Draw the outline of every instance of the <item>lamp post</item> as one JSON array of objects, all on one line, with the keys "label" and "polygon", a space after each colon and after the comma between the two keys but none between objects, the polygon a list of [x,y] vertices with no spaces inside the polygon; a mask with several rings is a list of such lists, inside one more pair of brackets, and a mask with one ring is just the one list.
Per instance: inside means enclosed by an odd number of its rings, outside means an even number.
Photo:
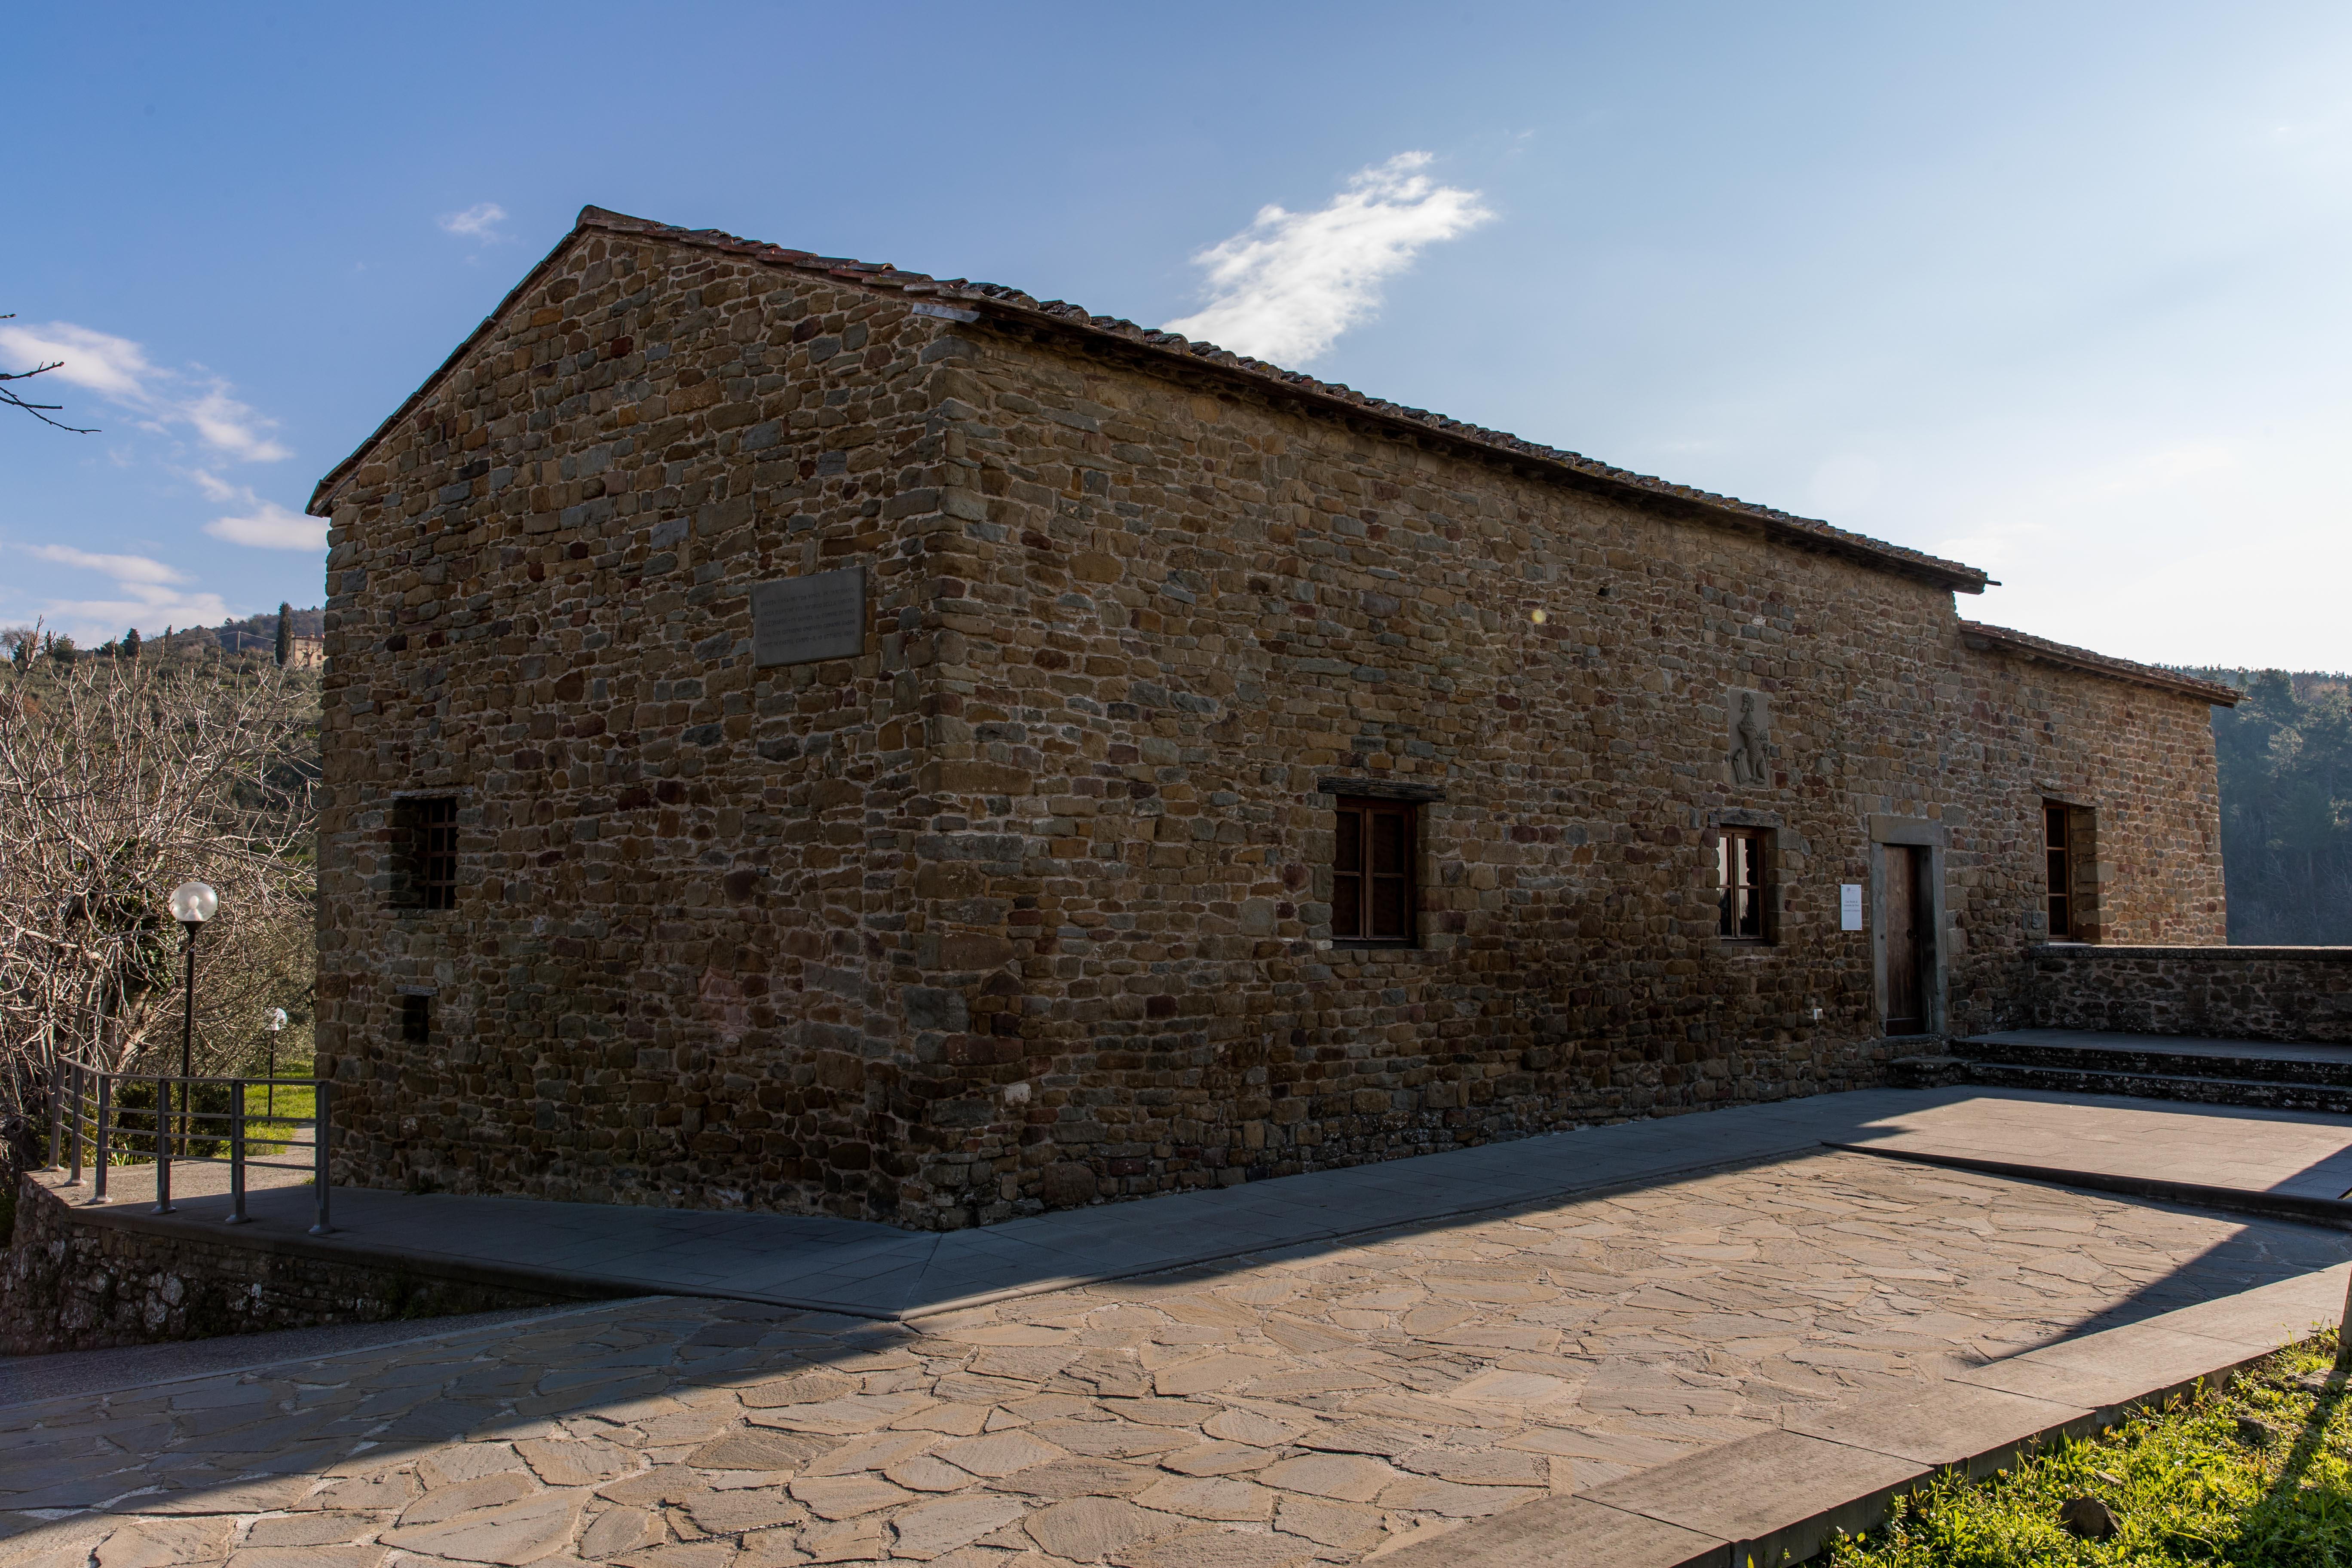
[{"label": "lamp post", "polygon": [[[218,898],[215,889],[201,880],[190,880],[174,889],[168,899],[171,915],[186,930],[182,1075],[182,1137],[187,1137],[193,1107],[191,1077],[196,940],[200,928],[217,912]],[[168,1154],[159,1161],[158,1212],[171,1212]],[[158,1094],[157,1124],[160,1146],[164,1139],[165,1097]]]}]

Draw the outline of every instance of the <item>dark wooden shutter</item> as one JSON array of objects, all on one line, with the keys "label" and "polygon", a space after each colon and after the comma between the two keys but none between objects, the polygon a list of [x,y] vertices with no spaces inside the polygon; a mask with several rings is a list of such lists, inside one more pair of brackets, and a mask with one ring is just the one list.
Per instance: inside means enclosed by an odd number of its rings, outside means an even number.
[{"label": "dark wooden shutter", "polygon": [[2064,940],[2073,933],[2072,898],[2073,868],[2069,830],[2069,808],[2063,805],[2045,803],[2044,811],[2049,935],[2053,941]]},{"label": "dark wooden shutter", "polygon": [[1719,897],[1719,935],[1727,940],[1762,941],[1766,934],[1764,920],[1768,894],[1765,880],[1765,843],[1763,832],[1756,829],[1727,828],[1720,830],[1717,853]]},{"label": "dark wooden shutter", "polygon": [[457,871],[456,804],[454,797],[421,801],[415,830],[417,837],[415,853],[425,909],[454,910]]},{"label": "dark wooden shutter", "polygon": [[1333,937],[1338,940],[1408,943],[1414,939],[1417,843],[1412,803],[1344,798],[1337,803],[1337,833],[1333,867]]}]

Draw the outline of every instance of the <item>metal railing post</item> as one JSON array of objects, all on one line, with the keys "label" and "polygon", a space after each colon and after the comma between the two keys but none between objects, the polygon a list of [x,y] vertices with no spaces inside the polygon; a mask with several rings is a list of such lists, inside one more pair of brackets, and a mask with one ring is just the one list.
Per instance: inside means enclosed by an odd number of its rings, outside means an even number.
[{"label": "metal railing post", "polygon": [[317,1220],[309,1234],[322,1236],[331,1232],[330,1204],[329,1132],[331,1090],[328,1081],[314,1079],[314,1182]]},{"label": "metal railing post", "polygon": [[113,1074],[100,1072],[98,1076],[97,1119],[94,1131],[95,1154],[93,1204],[102,1204],[106,1202],[110,1158],[110,1140]]},{"label": "metal railing post", "polygon": [[232,1100],[230,1135],[230,1164],[232,1211],[226,1224],[247,1224],[246,1173],[247,1131],[245,1111],[246,1081],[242,1078],[231,1079]]},{"label": "metal railing post", "polygon": [[70,1067],[68,1081],[70,1087],[68,1138],[70,1166],[67,1186],[80,1186],[83,1163],[83,1118],[87,1097],[86,1069],[79,1062]]},{"label": "metal railing post", "polygon": [[155,1111],[156,1203],[152,1212],[159,1215],[175,1212],[171,1192],[172,1161],[170,1142],[169,1079],[159,1074],[156,1080]]},{"label": "metal railing post", "polygon": [[60,1163],[62,1125],[64,1110],[64,1070],[52,1068],[47,1097],[49,1104],[48,1141],[46,1168],[56,1169]]}]

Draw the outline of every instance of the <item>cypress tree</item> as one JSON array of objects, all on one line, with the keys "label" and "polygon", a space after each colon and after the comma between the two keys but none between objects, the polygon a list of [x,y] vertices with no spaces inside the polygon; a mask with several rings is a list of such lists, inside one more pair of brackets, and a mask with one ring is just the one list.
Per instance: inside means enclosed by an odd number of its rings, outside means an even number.
[{"label": "cypress tree", "polygon": [[121,645],[123,658],[134,661],[138,658],[141,649],[140,634],[135,626],[128,629]]},{"label": "cypress tree", "polygon": [[278,668],[286,668],[290,656],[290,603],[281,602],[278,615],[275,642],[275,658]]}]

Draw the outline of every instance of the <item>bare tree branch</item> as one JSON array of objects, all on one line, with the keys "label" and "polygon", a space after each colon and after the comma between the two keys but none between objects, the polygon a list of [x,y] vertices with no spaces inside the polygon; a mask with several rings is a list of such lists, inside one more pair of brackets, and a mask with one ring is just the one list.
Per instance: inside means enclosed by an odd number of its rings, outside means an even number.
[{"label": "bare tree branch", "polygon": [[268,1007],[286,1005],[307,1026],[313,982],[314,794],[317,780],[316,680],[263,660],[170,659],[38,659],[0,681],[0,1115],[30,1111],[60,1064],[76,1060],[116,1071],[176,1045],[180,1008],[177,975],[185,940],[163,906],[173,884],[199,877],[220,891],[220,912],[200,936],[195,1070],[234,1069],[252,1052]]},{"label": "bare tree branch", "polygon": [[[98,433],[96,427],[76,427],[49,417],[49,413],[62,410],[63,405],[43,405],[28,401],[0,384],[0,405],[11,406],[31,414],[44,423],[65,431],[82,434]],[[26,380],[62,368],[63,361],[39,364],[30,371],[16,373],[0,372],[0,383]],[[15,312],[0,314],[0,321],[15,319]]]}]

